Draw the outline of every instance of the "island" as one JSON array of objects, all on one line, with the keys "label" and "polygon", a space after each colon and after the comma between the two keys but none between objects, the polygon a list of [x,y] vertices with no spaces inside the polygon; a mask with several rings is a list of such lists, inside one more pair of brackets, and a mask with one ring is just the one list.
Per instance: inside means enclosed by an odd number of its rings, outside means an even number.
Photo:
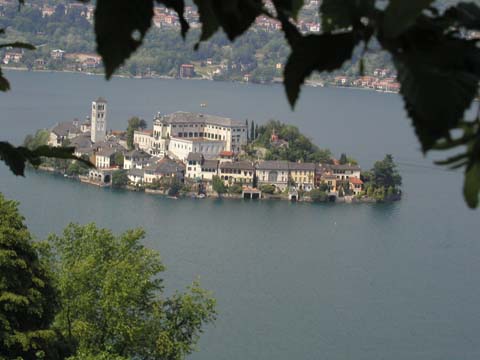
[{"label": "island", "polygon": [[376,162],[371,170],[363,172],[356,160],[343,153],[337,160],[328,149],[321,149],[299,131],[297,127],[272,120],[263,125],[209,114],[178,111],[170,114],[156,113],[150,130],[145,120],[134,117],[129,119],[126,130],[108,130],[108,102],[100,97],[91,103],[90,115],[82,123],[77,119],[55,124],[52,128],[39,130],[25,139],[25,146],[31,149],[46,144],[56,147],[74,147],[76,156],[90,161],[96,167],[90,168],[78,160],[45,159],[39,169],[57,173],[96,186],[121,188],[172,197],[192,197],[196,198],[213,197],[259,199],[280,199],[294,201],[325,202],[386,202],[400,200],[402,192],[400,188],[402,180],[392,156],[387,154],[384,159]]}]

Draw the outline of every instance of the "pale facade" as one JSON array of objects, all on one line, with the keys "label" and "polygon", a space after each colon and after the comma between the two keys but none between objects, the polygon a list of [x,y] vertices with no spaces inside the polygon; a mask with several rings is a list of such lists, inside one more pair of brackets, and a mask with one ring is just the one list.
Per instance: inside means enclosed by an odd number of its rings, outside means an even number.
[{"label": "pale facade", "polygon": [[107,127],[107,101],[100,97],[96,100],[92,102],[91,123],[91,141],[94,143],[99,142],[105,140]]},{"label": "pale facade", "polygon": [[151,157],[150,155],[143,151],[139,150],[134,150],[129,152],[124,155],[124,161],[123,168],[128,170],[129,169],[141,169],[147,165],[148,161]]},{"label": "pale facade", "polygon": [[309,191],[313,189],[315,184],[315,173],[316,167],[314,163],[290,163],[289,166],[290,174],[290,178],[293,184],[294,183],[296,188],[302,190]]},{"label": "pale facade", "polygon": [[360,175],[361,171],[360,167],[352,165],[331,165],[330,167],[331,173],[337,177],[337,179],[342,180],[347,180],[352,177],[360,179]]},{"label": "pale facade", "polygon": [[219,177],[223,180],[226,185],[231,184],[239,183],[247,185],[252,185],[255,174],[255,167],[251,162],[247,161],[239,161],[237,162],[226,162],[220,163],[218,171]]},{"label": "pale facade", "polygon": [[275,185],[279,190],[283,191],[288,187],[289,179],[289,163],[286,161],[263,161],[258,164],[256,173],[259,185],[270,184]]},{"label": "pale facade", "polygon": [[134,134],[134,144],[140,149],[146,152],[151,154],[153,148],[154,140],[150,131],[135,131]]},{"label": "pale facade", "polygon": [[[242,122],[227,118],[216,116],[197,113],[183,112],[178,112],[168,115],[159,115],[154,119],[153,128],[153,133],[149,141],[140,137],[134,137],[134,143],[146,151],[154,155],[163,156],[170,152],[179,158],[184,159],[188,156],[188,152],[200,152],[206,155],[206,157],[216,157],[220,152],[225,151],[239,152],[243,146],[247,144],[247,134],[248,130],[246,124]],[[190,140],[191,143],[183,142],[180,140]]]},{"label": "pale facade", "polygon": [[188,157],[189,153],[199,153],[203,154],[206,158],[213,158],[215,157],[224,150],[225,143],[223,141],[207,140],[200,138],[191,139],[179,138],[171,138],[169,144],[168,151],[176,158],[182,161],[186,161]]}]

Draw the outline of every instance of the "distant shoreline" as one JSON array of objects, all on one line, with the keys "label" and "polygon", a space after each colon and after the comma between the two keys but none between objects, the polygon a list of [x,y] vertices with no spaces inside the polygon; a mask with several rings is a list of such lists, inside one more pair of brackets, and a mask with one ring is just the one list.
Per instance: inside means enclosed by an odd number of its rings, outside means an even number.
[{"label": "distant shoreline", "polygon": [[[204,78],[193,78],[181,79],[171,76],[165,75],[161,75],[149,77],[134,76],[130,75],[115,74],[111,77],[126,79],[146,80],[157,79],[192,81],[210,81],[226,83],[233,83],[254,85],[269,86],[278,84],[282,84],[282,82],[259,83],[247,82],[235,80],[216,80]],[[79,74],[89,76],[104,76],[104,73],[93,73],[81,71],[65,70],[53,70],[29,69],[25,67],[13,67],[3,66],[2,69],[9,71],[31,72],[38,73],[60,73]],[[321,82],[307,80],[304,85],[305,86],[313,88],[331,88],[346,89],[368,91],[391,94],[398,94],[397,92],[385,91],[364,87],[349,86],[345,86],[330,84],[325,84]]]}]

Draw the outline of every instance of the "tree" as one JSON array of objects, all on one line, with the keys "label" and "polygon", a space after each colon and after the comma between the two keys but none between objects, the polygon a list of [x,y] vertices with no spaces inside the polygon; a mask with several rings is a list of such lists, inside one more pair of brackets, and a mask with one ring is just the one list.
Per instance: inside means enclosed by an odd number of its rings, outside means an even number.
[{"label": "tree", "polygon": [[214,176],[213,179],[212,183],[213,189],[216,192],[220,195],[226,193],[227,191],[227,189],[223,181],[218,176]]},{"label": "tree", "polygon": [[247,131],[247,143],[250,139],[250,136],[248,131],[249,127],[248,119],[246,119],[245,123]]},{"label": "tree", "polygon": [[64,336],[77,346],[77,353],[71,360],[126,359],[182,359],[193,351],[204,325],[213,321],[215,317],[215,300],[195,282],[183,293],[175,293],[169,297],[164,294],[163,282],[160,276],[165,269],[157,252],[146,248],[141,243],[145,233],[142,229],[129,230],[117,236],[108,230],[99,228],[92,224],[83,226],[70,224],[61,236],[53,235],[48,239],[52,249],[52,260],[57,271],[57,280],[62,307],[56,319],[56,324]]},{"label": "tree", "polygon": [[123,168],[124,162],[124,154],[120,152],[116,152],[114,156],[114,164],[120,167],[121,168]]},{"label": "tree", "polygon": [[168,195],[171,196],[177,196],[182,188],[182,184],[176,179],[174,179],[171,184],[168,190]]},{"label": "tree", "polygon": [[117,188],[124,187],[127,185],[129,181],[127,171],[122,169],[120,170],[114,171],[112,174],[112,186]]},{"label": "tree", "polygon": [[71,161],[67,168],[65,173],[70,176],[75,176],[84,175],[88,174],[88,170],[89,168],[83,163],[74,160],[72,161]]},{"label": "tree", "polygon": [[133,117],[128,120],[128,124],[126,132],[127,138],[127,145],[129,149],[133,149],[134,147],[134,134],[135,130],[141,129],[145,129],[147,125],[145,121],[146,120],[141,119],[138,117]]},{"label": "tree", "polygon": [[384,159],[385,160],[375,162],[372,171],[372,178],[373,182],[376,187],[382,187],[386,188],[390,187],[394,188],[394,189],[402,184],[402,180],[401,176],[398,172],[396,165],[393,160],[393,155],[387,154]]},{"label": "tree", "polygon": [[251,123],[250,134],[250,141],[254,141],[256,139],[255,132],[255,125],[253,119]]},{"label": "tree", "polygon": [[260,186],[260,189],[262,193],[270,194],[274,194],[276,187],[274,185],[270,184],[265,184]]},{"label": "tree", "polygon": [[36,131],[35,135],[27,135],[24,141],[24,146],[28,148],[30,150],[34,150],[40,146],[48,145],[47,144],[49,139],[49,135],[50,135],[49,131],[44,129],[41,129]]},{"label": "tree", "polygon": [[339,163],[342,165],[344,165],[348,163],[347,155],[344,153],[342,153],[340,158]]},{"label": "tree", "polygon": [[42,358],[55,359],[58,355],[54,345],[57,339],[57,334],[50,328],[59,305],[58,297],[53,285],[52,275],[46,265],[40,260],[28,230],[24,223],[24,219],[18,211],[18,203],[7,200],[0,193],[0,359],[23,359],[28,360]]},{"label": "tree", "polygon": [[242,185],[237,183],[233,184],[228,187],[228,192],[232,194],[241,194],[243,191]]},{"label": "tree", "polygon": [[328,201],[328,196],[326,192],[319,189],[312,189],[309,193],[309,195],[313,202],[324,202]]}]

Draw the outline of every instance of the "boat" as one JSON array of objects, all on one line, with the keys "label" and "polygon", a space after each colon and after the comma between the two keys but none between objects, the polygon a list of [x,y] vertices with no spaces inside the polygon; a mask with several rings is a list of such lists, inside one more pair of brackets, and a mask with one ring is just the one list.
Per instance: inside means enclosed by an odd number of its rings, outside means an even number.
[{"label": "boat", "polygon": [[205,103],[201,103],[200,106],[201,107],[203,108],[207,107],[207,104]]}]

